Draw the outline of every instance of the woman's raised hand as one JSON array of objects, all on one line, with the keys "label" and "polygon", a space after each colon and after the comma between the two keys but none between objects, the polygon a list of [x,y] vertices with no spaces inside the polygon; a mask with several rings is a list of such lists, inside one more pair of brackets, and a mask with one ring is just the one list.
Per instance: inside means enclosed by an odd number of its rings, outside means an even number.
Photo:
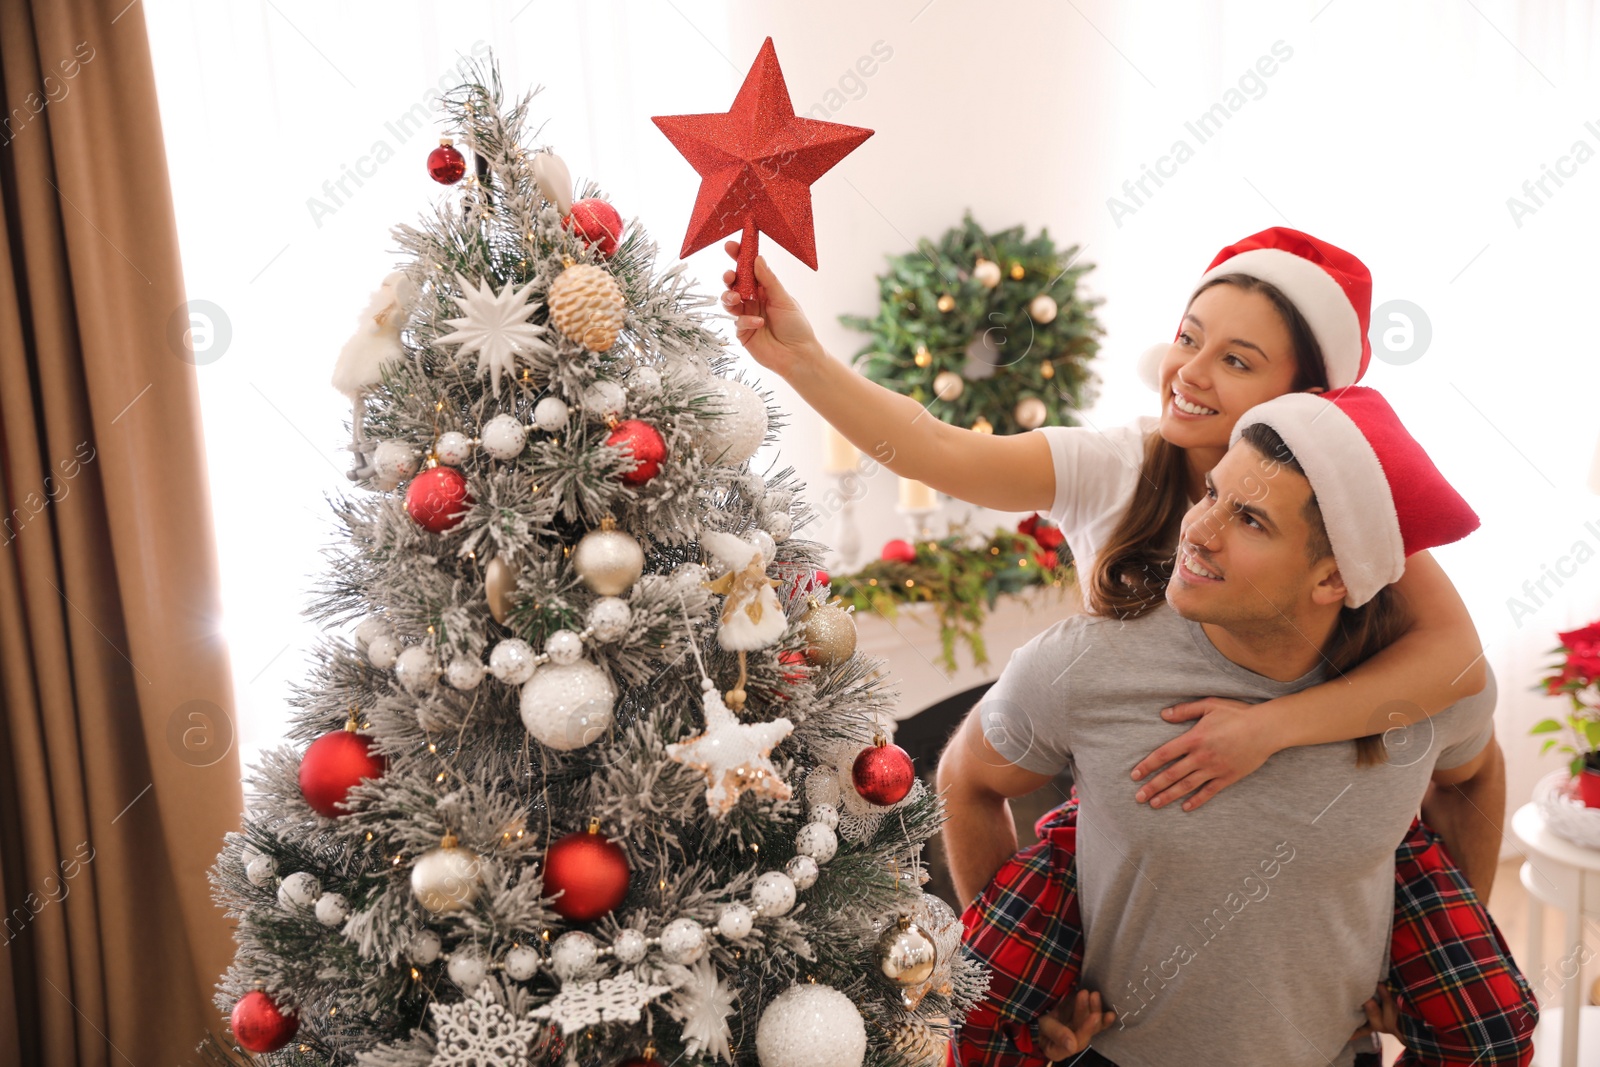
[{"label": "woman's raised hand", "polygon": [[[735,318],[738,340],[761,365],[787,377],[798,364],[822,355],[814,332],[801,309],[772,272],[763,257],[757,256],[754,262],[756,290],[754,299],[747,301],[730,288],[721,295],[722,304]],[[729,240],[724,248],[736,261],[740,250],[740,241]],[[724,284],[731,287],[735,280],[735,271],[729,270],[723,274]]]}]

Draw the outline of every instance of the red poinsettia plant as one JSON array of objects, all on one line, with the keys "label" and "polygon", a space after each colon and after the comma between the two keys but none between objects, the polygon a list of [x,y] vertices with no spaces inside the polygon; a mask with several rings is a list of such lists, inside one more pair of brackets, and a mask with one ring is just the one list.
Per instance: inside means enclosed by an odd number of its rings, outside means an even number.
[{"label": "red poinsettia plant", "polygon": [[1575,776],[1582,776],[1579,785],[1586,804],[1600,807],[1600,619],[1582,628],[1557,634],[1562,644],[1551,652],[1563,658],[1549,668],[1550,672],[1539,684],[1549,696],[1566,696],[1572,705],[1564,719],[1546,718],[1531,728],[1531,734],[1552,734],[1567,731],[1572,743],[1563,743],[1556,737],[1546,738],[1541,754],[1555,747],[1571,756],[1570,771]]},{"label": "red poinsettia plant", "polygon": [[1051,569],[1058,567],[1059,559],[1057,550],[1064,542],[1064,535],[1058,526],[1043,516],[1036,513],[1019,522],[1017,529],[1019,533],[1034,540],[1039,547],[1039,551],[1035,553],[1034,559],[1042,568]]}]

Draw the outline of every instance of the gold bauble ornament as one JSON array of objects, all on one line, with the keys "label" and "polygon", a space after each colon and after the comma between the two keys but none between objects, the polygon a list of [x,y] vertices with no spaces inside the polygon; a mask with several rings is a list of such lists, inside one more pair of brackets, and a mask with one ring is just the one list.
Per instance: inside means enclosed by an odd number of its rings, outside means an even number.
[{"label": "gold bauble ornament", "polygon": [[512,597],[516,589],[519,571],[516,565],[503,557],[498,555],[490,561],[485,570],[485,595],[492,616],[496,622],[504,624],[509,615]]},{"label": "gold bauble ornament", "polygon": [[615,279],[604,269],[596,265],[574,264],[566,267],[550,286],[547,297],[551,323],[565,336],[584,345],[588,350],[598,353],[608,351],[615,343],[624,321],[624,297]]},{"label": "gold bauble ornament", "polygon": [[923,345],[919,345],[914,356],[914,362],[917,367],[922,368],[928,367],[932,361],[931,352]]},{"label": "gold bauble ornament", "polygon": [[1044,362],[1041,366],[1040,371],[1043,378],[1047,380],[1053,379],[1056,372],[1053,363],[1049,362]]},{"label": "gold bauble ornament", "polygon": [[803,622],[806,644],[805,655],[808,662],[818,666],[833,666],[844,662],[852,656],[856,648],[857,634],[852,614],[837,603],[815,604],[805,615]]},{"label": "gold bauble ornament", "polygon": [[876,946],[876,956],[882,973],[898,986],[913,986],[927,981],[933,975],[937,961],[937,952],[933,940],[907,916],[901,915],[880,937]]},{"label": "gold bauble ornament", "polygon": [[990,434],[994,433],[992,424],[983,416],[978,416],[971,427],[974,432],[985,434]]},{"label": "gold bauble ornament", "polygon": [[999,264],[989,260],[978,258],[973,271],[973,277],[986,288],[996,288],[1002,279],[1002,272]]},{"label": "gold bauble ornament", "polygon": [[1010,277],[1014,280],[1022,280],[1025,275],[1025,268],[1018,262],[1013,262],[1010,268]]},{"label": "gold bauble ornament", "polygon": [[959,374],[949,371],[944,371],[935,376],[933,383],[933,389],[936,397],[942,401],[953,402],[961,397],[964,391],[964,381]]},{"label": "gold bauble ornament", "polygon": [[937,305],[939,312],[947,313],[954,309],[955,305],[955,299],[949,294],[943,294],[938,298]]},{"label": "gold bauble ornament", "polygon": [[426,851],[413,865],[411,875],[412,891],[421,905],[432,914],[444,914],[469,908],[476,899],[479,891],[482,858],[468,849],[459,847],[454,834],[446,834],[439,847]]},{"label": "gold bauble ornament", "polygon": [[617,528],[609,517],[602,521],[601,529],[588,532],[573,549],[572,563],[580,578],[590,590],[602,596],[618,596],[628,591],[643,573],[644,553],[636,539]]},{"label": "gold bauble ornament", "polygon": [[1033,321],[1042,325],[1052,322],[1058,314],[1059,309],[1055,300],[1046,293],[1039,293],[1028,304],[1028,314]]},{"label": "gold bauble ornament", "polygon": [[1013,413],[1017,423],[1025,429],[1035,429],[1044,425],[1048,417],[1048,408],[1039,397],[1025,397],[1018,401]]}]

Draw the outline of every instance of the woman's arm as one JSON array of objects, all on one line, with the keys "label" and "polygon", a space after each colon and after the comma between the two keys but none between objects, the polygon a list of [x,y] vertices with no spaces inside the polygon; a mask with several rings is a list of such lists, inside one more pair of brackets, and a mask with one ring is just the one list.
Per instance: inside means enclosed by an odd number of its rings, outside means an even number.
[{"label": "woman's arm", "polygon": [[1191,730],[1154,751],[1134,768],[1131,776],[1138,781],[1165,765],[1135,796],[1158,807],[1200,789],[1183,807],[1191,811],[1224,788],[1257,769],[1272,754],[1284,748],[1354,739],[1406,725],[1432,715],[1485,688],[1487,672],[1477,631],[1454,585],[1428,552],[1419,552],[1408,559],[1404,576],[1395,584],[1411,617],[1411,627],[1385,649],[1339,677],[1299,692],[1258,704],[1212,698],[1185,703],[1162,711],[1168,722],[1200,718]]},{"label": "woman's arm", "polygon": [[[827,353],[821,346],[798,304],[784,289],[762,256],[755,260],[756,298],[747,302],[731,291],[723,293],[722,302],[736,318],[738,340],[761,365],[779,373],[812,408],[864,453],[898,475],[923,482],[957,499],[1002,511],[1048,511],[1054,503],[1056,482],[1048,443],[1042,434],[991,435],[945,424],[912,399],[873,383]],[[740,243],[730,240],[726,248],[736,259]],[[724,283],[732,285],[734,273],[725,272]]]}]

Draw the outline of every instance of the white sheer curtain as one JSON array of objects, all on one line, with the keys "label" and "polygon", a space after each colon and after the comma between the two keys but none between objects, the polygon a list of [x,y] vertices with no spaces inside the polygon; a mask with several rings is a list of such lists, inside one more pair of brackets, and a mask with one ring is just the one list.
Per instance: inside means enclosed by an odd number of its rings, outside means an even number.
[{"label": "white sheer curtain", "polygon": [[[699,180],[648,120],[651,114],[709,110],[731,99],[739,74],[713,50],[726,50],[727,19],[723,0],[658,2],[344,3],[150,0],[147,9],[197,345],[212,344],[199,373],[245,761],[280,737],[291,684],[305,680],[317,628],[300,615],[325,564],[320,551],[338,538],[323,494],[348,488],[341,422],[350,407],[327,383],[334,360],[370,293],[397,261],[389,228],[414,219],[445,191],[426,176],[424,161],[442,130],[428,94],[455,85],[457,59],[494,47],[509,95],[543,83],[532,114],[550,119],[541,136],[566,158],[576,178],[597,179],[627,219],[638,215],[671,255],[677,250]],[[402,120],[418,103],[422,126]]]}]

